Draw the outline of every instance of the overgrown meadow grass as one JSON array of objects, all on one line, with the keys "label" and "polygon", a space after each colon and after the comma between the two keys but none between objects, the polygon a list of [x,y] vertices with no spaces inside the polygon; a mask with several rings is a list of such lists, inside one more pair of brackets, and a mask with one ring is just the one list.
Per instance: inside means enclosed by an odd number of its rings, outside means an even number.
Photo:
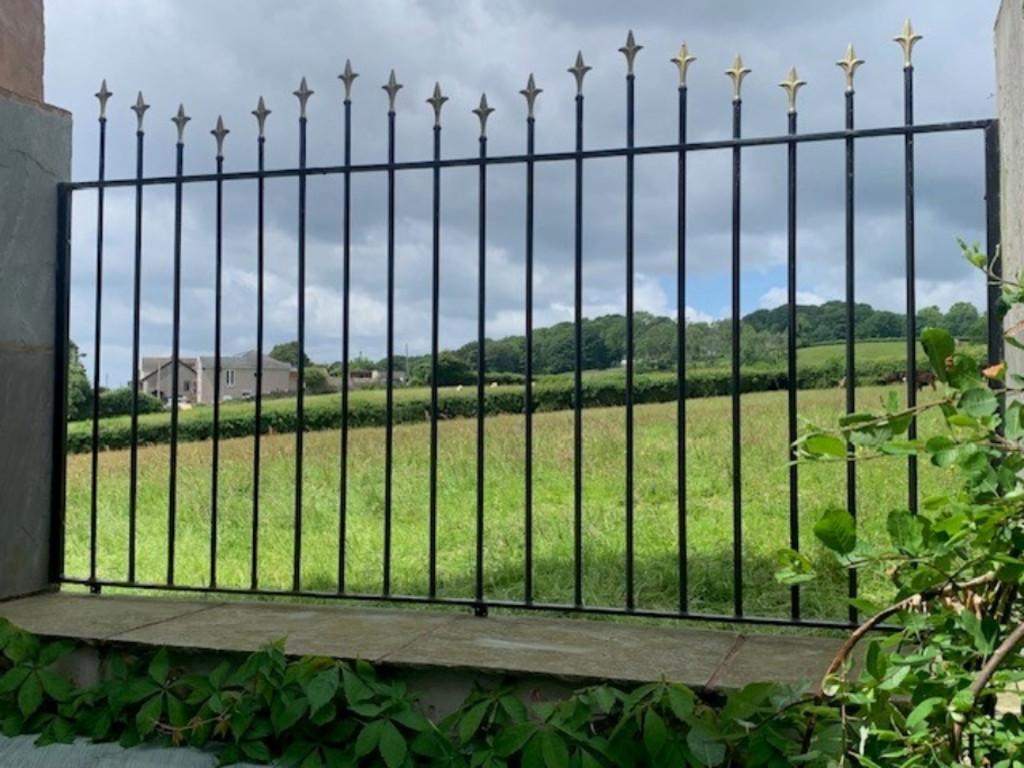
[{"label": "overgrown meadow grass", "polygon": [[[789,545],[789,504],[785,392],[746,394],[742,400],[743,597],[747,614],[782,616],[788,612],[789,590],[774,581],[776,551]],[[730,405],[728,397],[688,400],[686,514],[690,611],[732,613],[732,487]],[[672,610],[678,606],[676,411],[672,403],[636,407],[635,514],[637,602],[642,608]],[[624,408],[584,410],[584,599],[590,606],[624,605]],[[533,519],[535,600],[571,603],[573,586],[573,412],[535,415]],[[488,417],[486,428],[485,586],[488,598],[519,599],[523,596],[524,524],[524,439],[522,414]],[[438,471],[438,590],[442,597],[472,597],[475,571],[475,420],[459,419],[441,423]],[[429,424],[397,425],[394,434],[392,593],[426,594],[428,570]],[[384,430],[367,428],[351,430],[346,549],[347,590],[378,594],[382,585]],[[305,434],[303,490],[302,588],[319,591],[336,589],[339,545],[339,433],[331,431]],[[262,442],[258,569],[261,588],[291,588],[294,538],[295,435],[265,435]],[[246,438],[221,441],[219,482],[218,583],[228,588],[249,586],[253,440]],[[179,445],[176,580],[179,585],[205,585],[210,577],[211,442]],[[845,466],[839,463],[800,466],[800,522],[802,547],[822,567],[823,579],[802,589],[804,617],[845,618],[846,576],[815,543],[811,528],[826,507],[846,504]],[[167,568],[168,446],[139,449],[137,577],[140,582],[163,582]],[[127,577],[129,453],[121,450],[99,454],[98,521],[98,573],[101,579],[122,580]],[[907,506],[906,459],[866,461],[858,467],[858,510],[862,536],[882,537],[887,510]],[[88,575],[90,455],[68,457],[67,575]],[[828,426],[843,409],[842,390],[801,391],[800,417]],[[935,492],[951,482],[942,471],[926,465],[921,470],[922,496]],[[882,574],[861,574],[862,595],[881,601],[888,594]],[[858,391],[859,407],[876,407],[887,388],[864,388]]]}]

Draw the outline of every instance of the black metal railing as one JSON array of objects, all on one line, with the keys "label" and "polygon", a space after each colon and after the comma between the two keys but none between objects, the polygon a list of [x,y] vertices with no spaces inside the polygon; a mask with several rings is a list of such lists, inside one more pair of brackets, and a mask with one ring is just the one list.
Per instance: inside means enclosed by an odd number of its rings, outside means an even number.
[{"label": "black metal railing", "polygon": [[[912,47],[919,38],[908,25],[897,39],[904,51],[904,120],[901,126],[854,128],[854,74],[861,62],[851,47],[839,64],[845,75],[845,124],[841,130],[798,133],[796,95],[802,85],[794,69],[781,84],[789,96],[786,134],[745,138],[742,134],[742,80],[749,71],[738,56],[726,74],[733,80],[731,138],[691,142],[687,135],[687,73],[693,59],[685,45],[673,60],[678,67],[678,138],[674,144],[636,145],[634,62],[639,49],[631,33],[621,50],[626,59],[625,145],[589,150],[584,143],[584,82],[588,67],[580,54],[569,71],[575,78],[575,144],[571,151],[535,152],[535,105],[539,92],[532,75],[522,93],[526,97],[526,154],[488,155],[486,126],[491,110],[484,96],[474,111],[480,123],[478,154],[443,158],[441,110],[447,100],[437,86],[428,102],[434,110],[432,159],[396,161],[397,91],[401,88],[393,72],[383,89],[388,93],[387,156],[384,162],[352,163],[352,90],[356,75],[348,62],[341,77],[344,84],[342,165],[311,166],[307,164],[306,104],[312,93],[304,79],[295,94],[299,101],[298,167],[266,169],[264,127],[269,113],[262,98],[253,113],[257,120],[256,169],[224,172],[223,147],[227,131],[218,120],[216,172],[187,175],[182,171],[188,118],[182,106],[173,121],[178,126],[174,176],[145,176],[143,117],[147,107],[140,94],[134,107],[138,119],[135,178],[106,179],[106,82],[99,92],[99,165],[97,179],[59,185],[57,392],[67,392],[70,311],[71,207],[74,193],[95,189],[98,205],[94,297],[93,391],[99,391],[101,376],[104,231],[104,191],[118,188],[134,189],[135,202],[132,314],[133,403],[129,469],[127,579],[105,579],[98,572],[99,398],[93,398],[89,480],[88,573],[65,573],[67,397],[57,397],[52,556],[54,582],[85,585],[97,592],[107,587],[457,604],[483,615],[492,607],[838,627],[857,620],[852,606],[845,621],[803,615],[800,587],[790,587],[788,616],[751,615],[744,609],[741,357],[741,163],[745,148],[785,147],[787,159],[787,435],[791,445],[797,438],[797,163],[799,146],[812,143],[841,143],[845,152],[845,385],[846,412],[853,412],[856,396],[855,317],[855,146],[875,138],[903,137],[906,272],[906,403],[913,405],[917,395],[914,137],[927,134],[981,132],[984,142],[987,247],[992,271],[998,273],[997,247],[999,234],[997,123],[993,119],[915,125],[913,114]],[[302,582],[306,308],[306,180],[315,176],[341,177],[342,296],[341,381],[349,381],[352,235],[351,182],[354,175],[385,174],[387,184],[386,271],[386,362],[382,570],[380,592],[352,593],[346,575],[351,455],[348,386],[341,386],[337,588],[334,591],[310,590]],[[690,610],[686,372],[687,158],[693,153],[728,151],[731,156],[731,613],[709,614]],[[662,156],[677,160],[676,562],[679,606],[675,610],[654,609],[638,603],[635,552],[635,162],[637,157]],[[623,500],[623,605],[591,605],[584,597],[583,270],[584,262],[584,168],[588,160],[620,158],[625,164],[625,293],[624,494]],[[534,173],[538,164],[572,162],[574,172],[573,282],[574,322],[571,602],[549,603],[536,600],[534,570]],[[492,599],[486,592],[486,416],[487,169],[507,165],[525,169],[525,346],[522,594],[518,599]],[[439,426],[438,361],[440,355],[441,181],[444,169],[475,168],[478,174],[475,550],[472,595],[442,596],[438,587]],[[422,169],[432,172],[429,495],[425,594],[395,594],[392,577],[394,426],[396,174]],[[199,183],[215,184],[215,386],[212,430],[209,583],[181,583],[175,562],[178,491],[178,371],[181,357],[182,210],[186,187]],[[268,589],[260,581],[261,434],[263,432],[263,361],[265,352],[265,181],[293,178],[297,183],[297,363],[294,511],[291,589]],[[226,586],[218,578],[218,483],[220,478],[224,185],[242,181],[256,181],[256,365],[248,587]],[[148,186],[174,189],[171,394],[166,574],[164,582],[142,582],[136,577],[143,193]],[[788,466],[788,544],[800,549],[799,466]],[[997,285],[987,288],[989,357],[1002,355]],[[857,514],[857,470],[852,462],[846,464],[846,505],[851,514]],[[907,464],[908,506],[915,511],[919,496],[917,465],[912,457]],[[849,571],[848,597],[857,597],[857,573]]]}]

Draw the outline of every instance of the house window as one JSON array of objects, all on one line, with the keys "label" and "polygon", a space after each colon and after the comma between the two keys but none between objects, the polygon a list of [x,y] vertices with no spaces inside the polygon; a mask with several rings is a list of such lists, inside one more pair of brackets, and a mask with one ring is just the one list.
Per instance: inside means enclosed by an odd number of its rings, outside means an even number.
[{"label": "house window", "polygon": [[229,386],[234,386],[235,382],[235,370],[225,370],[225,383]]},{"label": "house window", "polygon": [[190,382],[186,380],[183,384],[183,389],[186,393],[190,390]]}]

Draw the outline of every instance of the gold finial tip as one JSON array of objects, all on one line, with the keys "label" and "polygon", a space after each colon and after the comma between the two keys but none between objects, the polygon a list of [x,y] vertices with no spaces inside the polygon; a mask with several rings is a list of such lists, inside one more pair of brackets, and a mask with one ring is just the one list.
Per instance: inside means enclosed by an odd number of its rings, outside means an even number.
[{"label": "gold finial tip", "polygon": [[636,43],[633,31],[629,29],[626,41],[624,46],[617,49],[625,56],[627,63],[627,74],[632,75],[634,71],[634,64],[637,53],[644,47]]},{"label": "gold finial tip", "polygon": [[738,101],[741,97],[741,89],[743,78],[753,70],[744,65],[741,54],[737,54],[731,68],[726,70],[725,74],[731,78],[733,82],[733,100]]},{"label": "gold finial tip", "polygon": [[353,71],[350,59],[346,59],[344,70],[338,77],[343,81],[345,88],[345,99],[350,101],[353,81],[358,77],[358,73]]},{"label": "gold finial tip", "polygon": [[835,63],[844,71],[847,92],[853,92],[854,88],[854,76],[857,68],[864,63],[864,60],[858,58],[855,51],[852,43],[850,43],[843,58]]},{"label": "gold finial tip", "polygon": [[807,83],[800,79],[797,73],[795,66],[791,66],[787,74],[787,78],[778,84],[787,92],[789,112],[796,113],[796,99],[798,90]]},{"label": "gold finial tip", "polygon": [[135,112],[138,121],[137,130],[141,133],[143,129],[143,122],[144,114],[149,107],[149,105],[145,103],[143,95],[139,90],[135,104],[130,107],[131,110]]},{"label": "gold finial tip", "polygon": [[256,117],[258,124],[258,136],[261,140],[264,136],[265,124],[267,116],[271,114],[271,110],[267,109],[265,103],[264,98],[260,95],[256,109],[251,112]]},{"label": "gold finial tip", "polygon": [[192,118],[186,115],[183,104],[179,104],[178,110],[172,121],[177,126],[178,142],[179,144],[183,144],[184,132],[186,125]]},{"label": "gold finial tip", "polygon": [[219,158],[223,157],[223,146],[225,137],[231,131],[225,127],[223,121],[222,116],[218,116],[215,128],[210,133],[215,137],[217,149],[217,157]]},{"label": "gold finial tip", "polygon": [[440,127],[441,107],[450,99],[443,95],[440,87],[439,82],[435,82],[432,96],[425,101],[433,107],[435,118],[435,126]]},{"label": "gold finial tip", "polygon": [[100,108],[100,112],[99,116],[101,120],[106,119],[106,106],[109,99],[113,94],[108,88],[106,79],[103,79],[100,87],[98,91],[95,95],[99,102]]},{"label": "gold finial tip", "polygon": [[387,92],[389,101],[389,111],[393,113],[395,105],[396,93],[404,86],[397,82],[395,71],[393,68],[390,72],[388,82],[381,88]]},{"label": "gold finial tip", "polygon": [[293,94],[298,98],[300,106],[300,119],[306,119],[306,109],[308,100],[315,92],[308,87],[306,78],[302,76],[299,87]]},{"label": "gold finial tip", "polygon": [[685,87],[687,74],[689,65],[697,59],[689,51],[687,43],[684,41],[681,45],[678,54],[669,61],[676,64],[679,70],[679,83],[680,87]]},{"label": "gold finial tip", "polygon": [[911,21],[908,17],[904,23],[901,33],[892,39],[900,45],[903,50],[904,56],[904,67],[908,68],[912,66],[912,54],[914,45],[921,40],[923,36],[914,32]]},{"label": "gold finial tip", "polygon": [[528,110],[527,117],[531,120],[534,116],[534,110],[536,98],[544,90],[536,87],[534,74],[530,72],[526,87],[518,92],[526,98]]},{"label": "gold finial tip", "polygon": [[574,65],[566,70],[574,76],[577,86],[577,95],[582,95],[583,80],[585,75],[593,68],[584,63],[581,51],[578,51]]},{"label": "gold finial tip", "polygon": [[479,105],[476,109],[472,110],[478,117],[480,121],[481,132],[480,134],[481,138],[486,137],[486,124],[488,118],[495,110],[489,106],[486,95],[486,93],[482,93]]}]

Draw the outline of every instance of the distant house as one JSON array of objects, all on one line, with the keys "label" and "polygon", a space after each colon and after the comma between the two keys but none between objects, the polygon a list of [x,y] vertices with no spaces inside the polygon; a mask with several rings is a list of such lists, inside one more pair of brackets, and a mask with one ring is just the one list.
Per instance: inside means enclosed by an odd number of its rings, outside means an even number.
[{"label": "distant house", "polygon": [[[381,387],[385,386],[387,378],[386,371],[374,369],[359,369],[361,370],[350,371],[348,379],[349,383],[349,389],[370,388]],[[408,377],[405,371],[395,369],[393,376],[393,383],[397,386],[405,386],[408,382]]]},{"label": "distant house", "polygon": [[[214,356],[179,357],[178,396],[181,402],[196,404],[213,404],[214,390],[216,368]],[[220,401],[251,398],[256,394],[257,355],[253,349],[241,355],[221,357],[220,370]],[[140,386],[142,391],[166,402],[171,399],[173,360],[169,357],[144,357],[140,373]],[[262,394],[266,395],[296,392],[292,368],[289,364],[264,355],[263,364]]]}]

